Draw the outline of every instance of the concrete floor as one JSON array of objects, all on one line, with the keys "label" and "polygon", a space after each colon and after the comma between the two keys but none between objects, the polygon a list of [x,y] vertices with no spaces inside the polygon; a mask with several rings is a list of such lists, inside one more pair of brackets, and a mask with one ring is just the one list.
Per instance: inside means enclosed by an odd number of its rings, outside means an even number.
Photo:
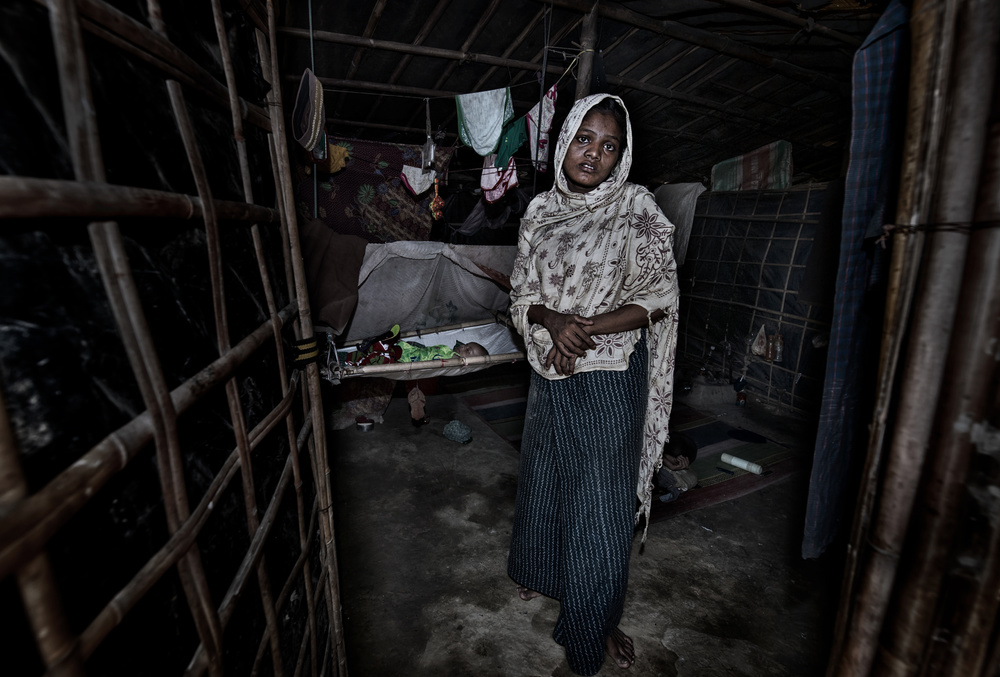
[{"label": "concrete floor", "polygon": [[[522,602],[505,573],[519,454],[460,400],[465,393],[442,393],[427,397],[428,426],[412,427],[405,397],[394,397],[383,419],[370,433],[351,428],[331,433],[342,601],[349,670],[352,675],[460,675],[495,676],[571,675],[562,648],[551,639],[559,603],[546,597]],[[742,498],[651,524],[644,548],[635,537],[622,629],[635,640],[637,659],[626,673],[607,660],[600,675],[807,677],[823,675],[840,579],[839,567],[831,561],[800,559],[801,517],[808,477],[803,473]],[[718,405],[714,410],[764,434],[787,437],[797,428],[761,408]],[[444,425],[455,418],[472,428],[473,440],[464,446],[443,437]]]}]

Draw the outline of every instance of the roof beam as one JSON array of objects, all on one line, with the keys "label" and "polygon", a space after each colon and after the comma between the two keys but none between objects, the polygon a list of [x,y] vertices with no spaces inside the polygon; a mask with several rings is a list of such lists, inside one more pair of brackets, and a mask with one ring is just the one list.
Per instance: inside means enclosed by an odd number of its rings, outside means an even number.
[{"label": "roof beam", "polygon": [[[690,27],[678,22],[666,20],[657,20],[619,5],[605,4],[598,4],[599,14],[603,17],[704,47],[760,66],[785,76],[843,96],[849,95],[849,86],[825,75],[769,56],[753,48],[725,37],[700,29]],[[593,0],[534,0],[540,2],[553,3],[557,6],[586,14],[593,8]]]},{"label": "roof beam", "polygon": [[[434,9],[428,17],[421,29],[413,41],[413,45],[421,45],[430,34],[440,19],[451,0],[439,0]],[[402,57],[388,80],[388,84],[394,84],[406,69],[413,55],[406,54]],[[364,121],[368,121],[379,108],[382,102],[381,95],[373,104]]]},{"label": "roof beam", "polygon": [[[316,40],[433,57],[463,62],[482,63],[533,72],[541,70],[541,64],[461,51],[414,45],[317,30],[311,36]],[[639,81],[608,75],[607,82],[613,85],[645,92],[725,113],[730,116],[770,125],[773,121],[749,114],[716,101],[675,91],[670,88],[662,87]],[[354,80],[333,80],[316,75],[320,81],[335,87],[363,89],[367,91],[383,91],[391,93],[403,93],[424,97],[450,96],[454,94],[435,89],[411,88],[402,88],[395,85],[390,86],[379,83],[367,83]],[[292,37],[309,39],[311,33],[306,29],[282,28],[277,32]],[[561,75],[564,69],[557,66],[548,66],[545,72]],[[389,86],[396,89],[384,89]]]},{"label": "roof beam", "polygon": [[857,47],[862,44],[862,40],[819,24],[811,19],[805,19],[752,0],[712,0],[720,3],[742,8],[752,12],[766,15],[777,20],[801,27],[810,33],[816,33],[848,44]]}]

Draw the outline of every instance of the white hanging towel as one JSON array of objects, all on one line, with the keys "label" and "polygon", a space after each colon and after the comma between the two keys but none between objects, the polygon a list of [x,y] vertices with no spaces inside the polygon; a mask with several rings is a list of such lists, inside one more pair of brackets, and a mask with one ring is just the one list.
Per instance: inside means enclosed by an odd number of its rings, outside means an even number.
[{"label": "white hanging towel", "polygon": [[482,92],[455,96],[457,109],[459,134],[461,141],[473,149],[483,157],[496,151],[499,143],[503,126],[513,118],[514,112],[509,87]]},{"label": "white hanging towel", "polygon": [[547,171],[549,133],[551,128],[555,110],[555,104],[557,96],[556,85],[554,83],[547,92],[540,103],[542,105],[537,104],[527,113],[526,118],[531,156],[537,170],[543,172]]},{"label": "white hanging towel", "polygon": [[420,167],[416,167],[403,165],[401,176],[402,181],[413,194],[417,196],[433,187],[434,181],[437,175],[435,170],[430,170],[425,173]]}]

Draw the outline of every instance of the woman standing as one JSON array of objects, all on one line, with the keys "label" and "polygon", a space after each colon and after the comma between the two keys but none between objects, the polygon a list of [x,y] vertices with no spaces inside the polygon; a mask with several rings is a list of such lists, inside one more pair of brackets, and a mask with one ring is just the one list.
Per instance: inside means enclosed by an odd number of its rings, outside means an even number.
[{"label": "woman standing", "polygon": [[564,124],[555,149],[555,187],[532,200],[522,221],[512,280],[511,310],[533,369],[522,448],[508,571],[525,601],[540,594],[559,599],[562,608],[552,637],[565,648],[570,668],[579,675],[595,675],[607,651],[621,668],[628,668],[634,660],[633,642],[618,627],[624,603],[633,530],[641,514],[649,515],[653,477],[659,466],[671,407],[678,292],[671,239],[673,229],[648,190],[626,181],[631,164],[631,126],[620,98],[600,93],[575,102]]}]

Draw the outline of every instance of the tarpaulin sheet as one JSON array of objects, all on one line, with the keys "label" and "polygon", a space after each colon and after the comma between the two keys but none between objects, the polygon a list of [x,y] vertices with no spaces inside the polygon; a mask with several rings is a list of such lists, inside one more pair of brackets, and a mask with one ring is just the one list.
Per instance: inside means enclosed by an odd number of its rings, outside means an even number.
[{"label": "tarpaulin sheet", "polygon": [[357,309],[344,337],[347,343],[381,334],[397,323],[403,331],[422,330],[475,321],[492,320],[498,312],[504,312],[509,304],[509,292],[483,268],[509,276],[516,253],[516,246],[451,245],[438,242],[397,242],[388,244],[368,244],[359,276]]},{"label": "tarpaulin sheet", "polygon": [[711,170],[711,186],[713,191],[725,191],[775,189],[784,189],[790,186],[792,174],[792,144],[786,141],[779,140],[748,153],[716,163]]}]

